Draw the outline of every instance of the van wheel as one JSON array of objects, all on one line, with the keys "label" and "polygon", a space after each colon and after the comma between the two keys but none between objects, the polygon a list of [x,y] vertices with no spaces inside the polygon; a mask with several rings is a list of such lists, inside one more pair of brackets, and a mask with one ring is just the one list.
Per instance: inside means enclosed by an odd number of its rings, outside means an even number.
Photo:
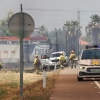
[{"label": "van wheel", "polygon": [[82,81],[83,79],[84,78],[80,78],[77,74],[77,79],[78,81]]}]

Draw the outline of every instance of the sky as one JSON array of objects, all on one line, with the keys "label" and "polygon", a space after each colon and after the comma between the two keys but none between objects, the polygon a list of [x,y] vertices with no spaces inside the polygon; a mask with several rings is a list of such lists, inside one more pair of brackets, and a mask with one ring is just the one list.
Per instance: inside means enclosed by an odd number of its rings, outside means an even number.
[{"label": "sky", "polygon": [[49,30],[49,31],[54,29],[55,28],[62,28],[66,22],[66,21],[73,20],[77,21],[77,12],[79,8],[80,14],[80,24],[82,27],[82,31],[84,36],[86,34],[85,31],[85,25],[86,27],[91,20],[90,17],[91,16],[96,14],[100,16],[100,0],[0,0],[0,20],[7,16],[7,12],[11,10],[10,9],[15,13],[20,12],[20,4],[24,5],[23,6],[23,12],[28,13],[33,19],[35,23],[35,27],[39,27],[43,25]]}]

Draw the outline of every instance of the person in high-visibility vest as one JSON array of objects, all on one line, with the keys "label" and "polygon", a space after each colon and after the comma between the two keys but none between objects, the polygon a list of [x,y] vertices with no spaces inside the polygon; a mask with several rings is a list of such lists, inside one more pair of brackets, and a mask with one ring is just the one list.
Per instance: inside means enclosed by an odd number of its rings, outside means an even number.
[{"label": "person in high-visibility vest", "polygon": [[60,62],[60,66],[63,70],[64,66],[65,61],[66,63],[66,58],[64,57],[62,52],[61,51],[59,60]]},{"label": "person in high-visibility vest", "polygon": [[76,55],[74,51],[72,50],[69,58],[71,62],[71,67],[72,69],[74,65],[76,69],[75,61]]},{"label": "person in high-visibility vest", "polygon": [[3,67],[1,61],[0,63],[0,71]]},{"label": "person in high-visibility vest", "polygon": [[39,59],[38,56],[39,55],[36,55],[34,61],[34,65],[36,73],[39,74],[39,72],[40,64],[41,64]]}]

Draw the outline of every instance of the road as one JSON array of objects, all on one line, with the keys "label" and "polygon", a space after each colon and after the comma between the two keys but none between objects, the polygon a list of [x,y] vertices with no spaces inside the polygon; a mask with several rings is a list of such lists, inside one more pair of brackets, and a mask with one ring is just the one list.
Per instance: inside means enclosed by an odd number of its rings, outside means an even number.
[{"label": "road", "polygon": [[100,100],[100,78],[96,79],[91,78],[85,79],[84,77],[83,81],[77,81],[77,68],[74,68],[72,69],[68,67],[64,69],[60,72],[60,73],[56,83],[55,87],[51,96],[50,100]]}]

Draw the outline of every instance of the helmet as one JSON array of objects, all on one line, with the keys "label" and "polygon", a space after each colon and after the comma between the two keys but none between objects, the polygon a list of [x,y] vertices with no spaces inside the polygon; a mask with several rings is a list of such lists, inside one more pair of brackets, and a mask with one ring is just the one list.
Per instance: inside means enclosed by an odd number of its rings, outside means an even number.
[{"label": "helmet", "polygon": [[37,57],[38,57],[38,55],[34,56]]},{"label": "helmet", "polygon": [[73,49],[71,52],[72,53],[74,53]]},{"label": "helmet", "polygon": [[63,55],[62,51],[60,54]]}]

